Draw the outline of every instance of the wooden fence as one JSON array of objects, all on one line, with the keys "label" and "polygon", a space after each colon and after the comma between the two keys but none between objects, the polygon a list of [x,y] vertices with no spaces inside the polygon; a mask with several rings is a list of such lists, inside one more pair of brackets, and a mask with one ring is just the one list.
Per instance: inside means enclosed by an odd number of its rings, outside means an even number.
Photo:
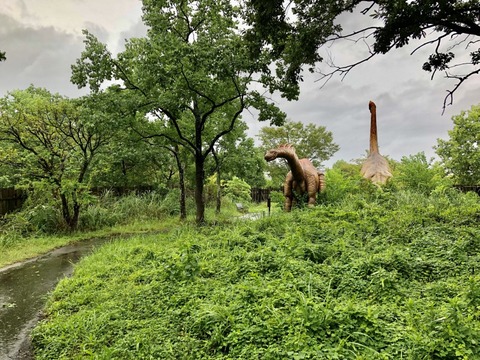
[{"label": "wooden fence", "polygon": [[455,185],[453,186],[463,192],[466,192],[471,191],[476,192],[480,197],[480,185]]},{"label": "wooden fence", "polygon": [[266,188],[268,189],[260,188],[252,188],[251,191],[251,198],[253,202],[257,202],[258,203],[267,201],[271,191],[276,191],[283,192],[283,188],[274,189]]},{"label": "wooden fence", "polygon": [[0,189],[0,215],[2,216],[10,212],[14,211],[22,207],[26,197],[25,192],[16,189],[12,187],[13,188],[8,188]]}]

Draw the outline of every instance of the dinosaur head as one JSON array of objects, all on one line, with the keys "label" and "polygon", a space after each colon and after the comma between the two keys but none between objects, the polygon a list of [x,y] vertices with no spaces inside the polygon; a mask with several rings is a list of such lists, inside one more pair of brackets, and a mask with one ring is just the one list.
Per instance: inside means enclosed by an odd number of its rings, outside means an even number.
[{"label": "dinosaur head", "polygon": [[271,149],[266,152],[264,157],[267,162],[273,161],[274,160],[279,157],[282,158],[286,158],[292,156],[296,156],[295,153],[295,148],[290,144],[282,144],[277,147],[278,148]]},{"label": "dinosaur head", "polygon": [[269,162],[275,160],[278,156],[278,151],[275,149],[271,149],[266,152],[264,157],[267,162]]},{"label": "dinosaur head", "polygon": [[371,113],[373,110],[376,110],[376,105],[373,101],[369,101],[369,109]]}]

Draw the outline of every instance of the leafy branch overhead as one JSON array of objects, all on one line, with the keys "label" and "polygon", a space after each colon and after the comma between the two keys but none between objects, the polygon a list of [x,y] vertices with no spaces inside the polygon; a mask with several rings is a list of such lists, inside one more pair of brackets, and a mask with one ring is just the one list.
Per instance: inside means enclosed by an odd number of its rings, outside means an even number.
[{"label": "leafy branch overhead", "polygon": [[[345,40],[365,43],[368,49],[368,56],[344,65],[329,63],[333,70],[321,73],[321,79],[326,82],[334,75],[346,76],[350,71],[379,54],[385,54],[396,48],[400,48],[409,44],[411,40],[420,40],[421,44],[414,48],[411,54],[415,54],[420,48],[431,47],[431,53],[422,66],[423,70],[431,72],[433,77],[438,71],[442,71],[447,79],[451,79],[456,82],[447,92],[444,102],[444,108],[453,103],[454,93],[467,80],[480,73],[480,51],[478,47],[480,32],[480,1],[476,0],[425,1],[421,0],[339,0],[293,0],[285,7],[282,1],[265,2],[261,0],[248,0],[248,21],[252,27],[249,35],[256,48],[269,45],[273,54],[289,65],[284,77],[288,81],[301,81],[300,71],[303,65],[309,65],[312,72],[314,63],[322,60],[317,51],[323,46],[334,41]],[[342,24],[338,23],[338,15],[358,10],[365,18],[364,25],[348,33],[342,33]]]}]

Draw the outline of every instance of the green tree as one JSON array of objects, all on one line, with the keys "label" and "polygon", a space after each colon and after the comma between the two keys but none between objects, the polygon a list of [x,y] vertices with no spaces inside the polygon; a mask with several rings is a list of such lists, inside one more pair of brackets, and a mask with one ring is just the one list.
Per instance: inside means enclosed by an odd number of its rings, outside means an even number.
[{"label": "green tree", "polygon": [[448,173],[452,174],[455,182],[462,185],[475,185],[480,184],[480,105],[476,105],[471,107],[470,111],[463,111],[458,115],[452,117],[454,125],[453,129],[449,131],[449,140],[437,139],[436,152],[441,159],[444,166]]},{"label": "green tree", "polygon": [[[264,152],[270,149],[275,148],[282,144],[292,144],[295,148],[297,154],[299,158],[309,158],[315,167],[321,167],[323,161],[328,160],[333,154],[339,150],[339,146],[333,142],[333,135],[323,126],[319,126],[310,123],[306,125],[300,122],[287,121],[283,126],[277,127],[264,127],[260,130],[259,137]],[[268,164],[267,167],[269,169],[273,184],[278,185],[283,183],[285,175],[288,170],[288,166],[286,161],[276,161]]]},{"label": "green tree", "polygon": [[0,50],[0,61],[5,61],[6,59],[6,54],[5,52],[1,52]]},{"label": "green tree", "polygon": [[20,184],[26,187],[50,192],[54,201],[59,205],[65,223],[69,229],[75,229],[78,223],[82,200],[91,167],[97,155],[113,135],[109,122],[110,118],[98,110],[98,102],[91,97],[72,100],[51,93],[44,89],[32,87],[25,90],[13,91],[0,100],[0,140],[3,144],[0,154],[0,161],[16,169],[22,180]]},{"label": "green tree", "polygon": [[264,173],[266,169],[266,165],[263,156],[263,151],[255,146],[253,139],[248,137],[246,132],[248,128],[245,122],[239,121],[233,131],[220,139],[212,152],[214,165],[209,166],[216,175],[217,194],[216,198],[217,208],[217,212],[220,212],[221,202],[221,191],[223,182],[231,179],[236,176],[252,186],[260,187],[265,184],[265,180]]},{"label": "green tree", "polygon": [[446,183],[443,170],[438,163],[434,163],[433,159],[427,160],[425,153],[421,152],[420,153],[408,156],[404,156],[399,163],[396,164],[394,175],[392,179],[393,183],[403,188],[409,189],[426,194],[428,194],[439,186]]},{"label": "green tree", "polygon": [[256,146],[254,140],[248,137],[241,137],[237,142],[234,150],[227,159],[224,166],[224,172],[227,179],[236,176],[248,183],[252,187],[261,187],[265,186],[266,179],[264,174],[267,169],[265,160],[264,159],[264,151],[260,148]]},{"label": "green tree", "polygon": [[[155,135],[165,137],[172,143],[186,148],[193,155],[195,166],[195,198],[197,223],[203,223],[205,206],[203,191],[205,175],[205,162],[219,140],[233,129],[243,110],[252,107],[259,110],[259,120],[280,124],[284,121],[284,115],[274,104],[267,102],[258,90],[253,90],[248,85],[259,78],[255,74],[269,66],[270,59],[265,51],[254,58],[249,57],[243,37],[238,29],[239,9],[226,0],[216,1],[209,0],[193,1],[175,0],[171,1],[143,0],[143,20],[149,29],[146,38],[134,38],[127,41],[125,51],[113,57],[107,49],[106,45],[101,43],[91,34],[86,31],[86,48],[72,69],[72,82],[82,87],[88,84],[93,91],[98,91],[105,80],[116,80],[122,84],[112,86],[117,89],[131,92],[136,100],[133,108],[165,125],[166,131]],[[281,84],[275,87],[275,77],[266,75],[261,78],[271,89],[282,88]],[[295,89],[284,88],[284,92],[295,96]]]},{"label": "green tree", "polygon": [[[344,66],[334,67],[332,71],[321,76],[326,80],[336,73],[344,76],[355,67],[379,54],[385,54],[393,49],[405,46],[413,39],[425,40],[413,53],[421,47],[431,46],[432,52],[422,68],[430,72],[444,71],[447,78],[456,79],[456,84],[447,93],[443,107],[452,103],[454,93],[463,82],[480,72],[480,50],[476,47],[480,34],[480,0],[427,0],[302,0],[295,0],[286,4],[282,1],[247,0],[246,21],[251,26],[247,34],[254,51],[268,46],[274,55],[287,66],[284,79],[288,81],[301,81],[300,70],[305,63],[311,66],[322,60],[317,51],[325,43],[342,39],[361,40],[367,44],[369,52],[367,57]],[[362,5],[361,13],[375,22],[370,22],[363,28],[356,29],[351,33],[343,34],[341,25],[335,22],[339,14],[350,12]]]},{"label": "green tree", "polygon": [[175,142],[170,141],[170,138],[175,137],[175,131],[168,122],[152,121],[151,113],[146,115],[141,111],[137,111],[137,103],[142,100],[133,92],[119,92],[115,86],[108,89],[103,93],[115,107],[111,110],[118,118],[123,119],[123,125],[115,139],[111,143],[111,153],[114,157],[108,162],[113,168],[108,173],[112,183],[123,180],[131,181],[131,185],[155,185],[159,188],[172,190],[178,187],[180,195],[179,199],[180,219],[186,219],[186,196],[185,173],[186,166],[189,162],[187,150]]}]

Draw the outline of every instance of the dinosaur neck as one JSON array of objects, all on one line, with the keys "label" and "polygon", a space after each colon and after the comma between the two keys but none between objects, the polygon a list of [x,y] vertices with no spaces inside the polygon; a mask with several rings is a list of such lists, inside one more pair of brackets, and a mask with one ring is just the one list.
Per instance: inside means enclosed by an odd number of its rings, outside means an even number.
[{"label": "dinosaur neck", "polygon": [[293,176],[295,180],[299,181],[304,179],[304,174],[303,169],[299,161],[298,156],[294,153],[285,153],[280,156],[287,160],[288,163]]},{"label": "dinosaur neck", "polygon": [[370,139],[370,153],[377,153],[379,152],[378,147],[377,128],[376,119],[376,108],[374,107],[370,110],[371,112],[371,118]]}]

